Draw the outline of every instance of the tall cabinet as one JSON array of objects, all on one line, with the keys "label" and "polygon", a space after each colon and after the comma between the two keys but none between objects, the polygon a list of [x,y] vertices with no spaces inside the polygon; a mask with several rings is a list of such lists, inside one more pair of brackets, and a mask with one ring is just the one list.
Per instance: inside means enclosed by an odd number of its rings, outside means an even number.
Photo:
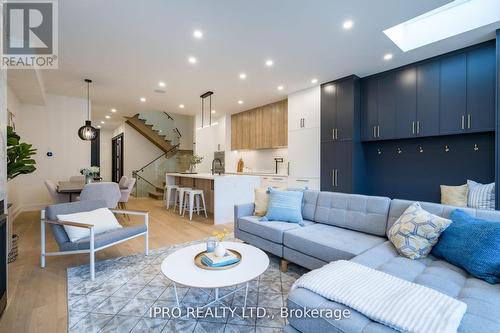
[{"label": "tall cabinet", "polygon": [[348,193],[359,192],[362,181],[360,170],[362,165],[360,160],[361,156],[360,149],[357,149],[360,144],[360,132],[359,128],[360,116],[360,82],[358,76],[351,76],[321,85],[321,145],[320,166],[321,190]]},{"label": "tall cabinet", "polygon": [[319,85],[312,88],[295,93],[288,96],[288,150],[289,168],[288,187],[305,187],[315,190],[319,190],[320,166],[320,103],[321,95]]}]

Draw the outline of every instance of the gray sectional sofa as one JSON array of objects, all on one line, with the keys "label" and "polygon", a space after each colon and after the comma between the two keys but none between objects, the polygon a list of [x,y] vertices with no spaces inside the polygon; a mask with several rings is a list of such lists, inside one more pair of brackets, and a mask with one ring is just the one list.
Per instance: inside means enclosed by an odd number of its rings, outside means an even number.
[{"label": "gray sectional sofa", "polygon": [[[254,204],[235,205],[235,237],[288,261],[310,269],[316,269],[331,261],[340,260],[351,260],[364,265],[437,290],[467,303],[467,310],[459,328],[459,332],[500,332],[500,284],[493,285],[469,275],[466,271],[449,263],[430,256],[424,259],[413,260],[400,256],[387,238],[387,231],[412,202],[410,201],[371,196],[313,191],[305,191],[302,213],[304,220],[304,226],[285,222],[261,222],[253,214]],[[351,308],[351,318],[336,321],[332,319],[289,318],[289,325],[285,328],[284,332],[337,332],[344,333],[397,332],[391,328],[373,321]],[[289,294],[287,304],[288,308],[326,308],[345,309],[345,306],[331,301],[304,288],[297,288]],[[420,202],[424,209],[439,216],[448,217],[456,207]],[[477,217],[500,222],[500,211],[491,211],[460,208]]]}]

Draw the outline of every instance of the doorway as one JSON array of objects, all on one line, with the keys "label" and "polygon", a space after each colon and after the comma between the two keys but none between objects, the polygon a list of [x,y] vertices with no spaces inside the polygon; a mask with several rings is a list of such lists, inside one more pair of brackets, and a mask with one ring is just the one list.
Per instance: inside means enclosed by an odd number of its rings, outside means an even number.
[{"label": "doorway", "polygon": [[123,133],[122,133],[112,138],[112,181],[118,183],[123,175],[124,171],[123,164]]}]

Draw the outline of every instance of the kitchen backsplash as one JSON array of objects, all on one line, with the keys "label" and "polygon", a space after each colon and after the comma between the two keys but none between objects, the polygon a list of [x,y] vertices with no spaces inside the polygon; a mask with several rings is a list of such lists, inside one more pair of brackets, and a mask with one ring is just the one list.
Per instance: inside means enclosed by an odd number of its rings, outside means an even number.
[{"label": "kitchen backsplash", "polygon": [[280,157],[284,159],[284,162],[278,164],[278,174],[287,174],[288,164],[288,148],[281,148],[279,149],[251,150],[231,151],[226,150],[225,161],[225,168],[226,172],[236,172],[237,164],[239,159],[243,158],[245,166],[244,172],[250,172],[275,173],[275,162],[274,158]]}]

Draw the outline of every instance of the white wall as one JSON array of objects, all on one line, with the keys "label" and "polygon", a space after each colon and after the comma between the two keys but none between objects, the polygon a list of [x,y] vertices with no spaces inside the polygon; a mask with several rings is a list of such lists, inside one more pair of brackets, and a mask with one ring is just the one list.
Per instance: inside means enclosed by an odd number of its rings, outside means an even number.
[{"label": "white wall", "polygon": [[113,130],[101,130],[100,133],[100,174],[104,182],[105,181],[111,181],[111,172],[112,164],[111,166],[112,156],[112,148],[111,141],[113,134]]},{"label": "white wall", "polygon": [[[25,104],[20,104],[19,113],[16,117],[16,130],[23,142],[31,143],[38,150],[35,156],[37,170],[31,174],[19,176],[18,188],[21,208],[22,211],[39,209],[51,202],[51,198],[44,184],[45,179],[51,179],[55,181],[66,180],[71,176],[79,174],[79,169],[90,165],[90,142],[81,140],[77,134],[78,129],[83,125],[86,119],[87,101],[83,99],[54,95],[47,95],[45,106],[40,106]],[[45,154],[49,151],[54,154],[51,158]]]}]

